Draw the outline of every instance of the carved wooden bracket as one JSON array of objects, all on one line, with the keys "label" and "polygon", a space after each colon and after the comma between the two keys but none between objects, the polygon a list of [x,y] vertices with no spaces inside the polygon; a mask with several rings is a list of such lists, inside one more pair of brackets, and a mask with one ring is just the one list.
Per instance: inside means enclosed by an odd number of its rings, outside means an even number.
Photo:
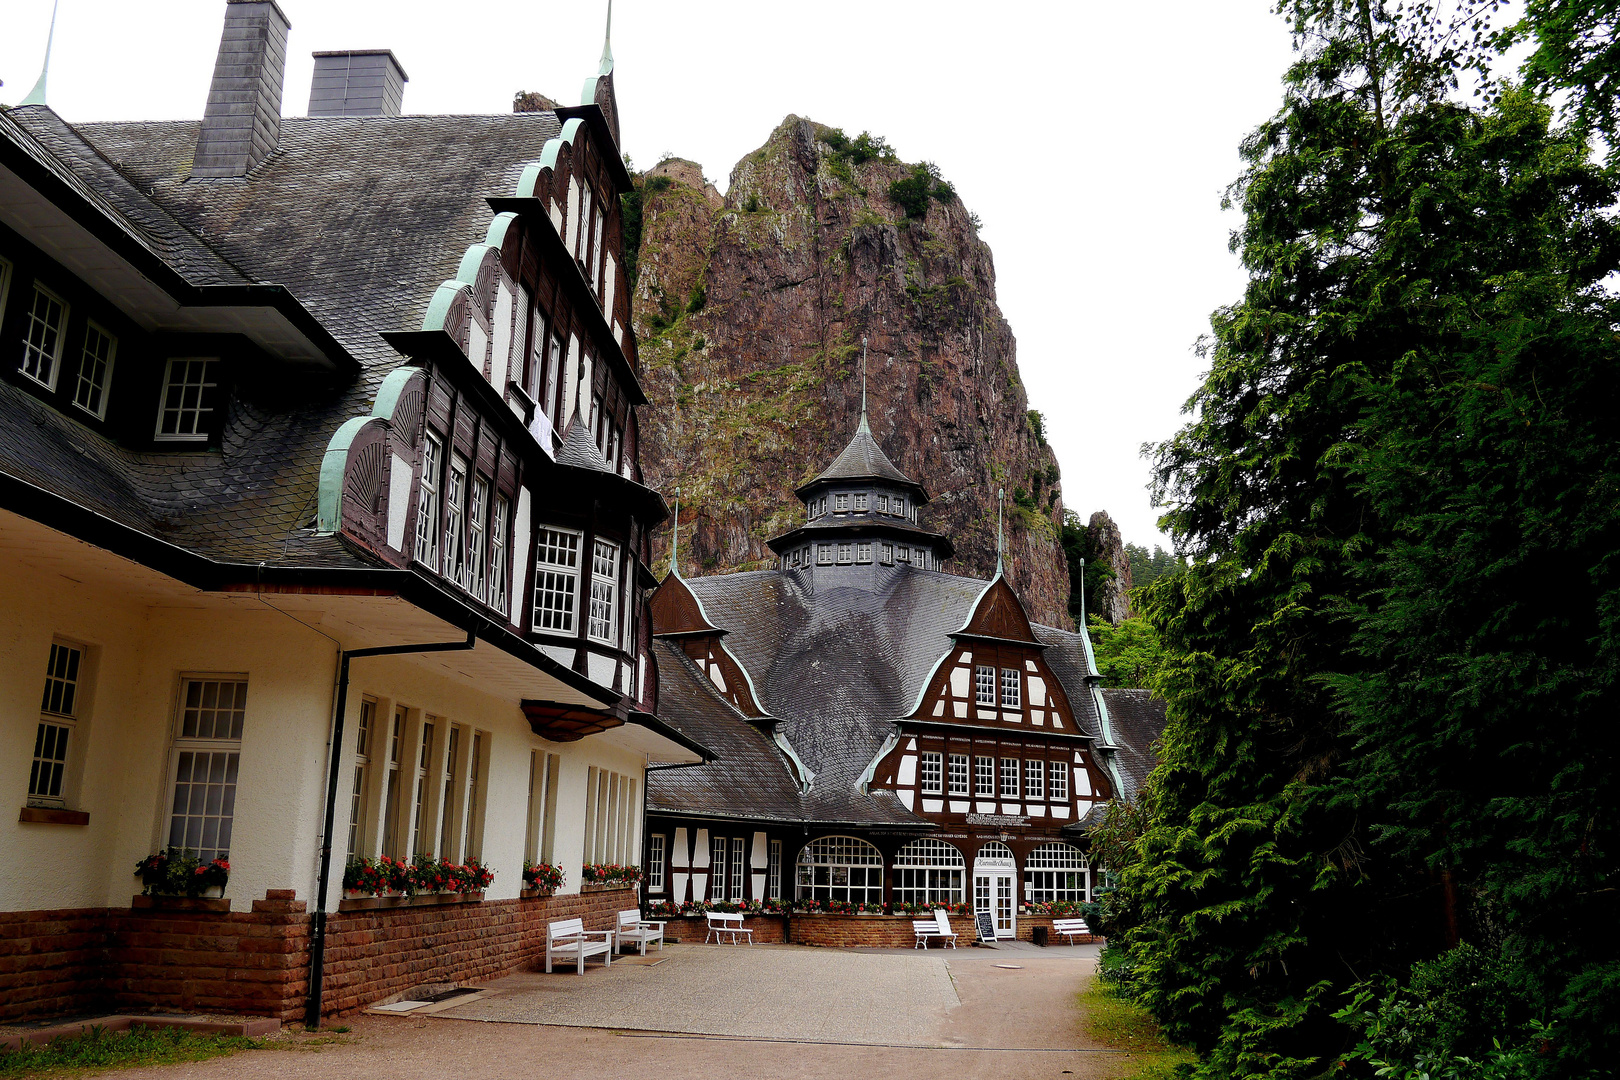
[{"label": "carved wooden bracket", "polygon": [[536,735],[554,742],[570,742],[623,725],[625,720],[611,711],[591,708],[587,706],[541,701],[526,700],[521,703],[522,709]]}]

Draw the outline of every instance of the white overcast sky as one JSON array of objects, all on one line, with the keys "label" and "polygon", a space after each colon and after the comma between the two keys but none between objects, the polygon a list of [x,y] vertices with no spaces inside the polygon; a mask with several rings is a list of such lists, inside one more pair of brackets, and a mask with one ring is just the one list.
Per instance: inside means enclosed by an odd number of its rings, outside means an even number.
[{"label": "white overcast sky", "polygon": [[[1226,240],[1237,218],[1220,210],[1220,193],[1238,172],[1237,144],[1280,103],[1280,77],[1291,56],[1288,35],[1266,0],[1160,0],[1154,4],[831,0],[800,4],[735,0],[617,0],[612,34],[626,151],[644,168],[666,151],[700,162],[724,189],[728,170],[790,113],[885,136],[905,160],[933,160],[980,218],[997,262],[999,302],[1018,338],[1020,366],[1033,408],[1042,410],[1063,471],[1066,505],[1082,514],[1108,509],[1130,542],[1160,542],[1140,446],[1172,434],[1202,369],[1192,350],[1213,308],[1239,298],[1244,278]],[[517,89],[538,90],[571,105],[599,57],[605,0],[451,3],[406,0],[279,0],[292,24],[283,114],[305,114],[314,50],[391,47],[409,74],[404,108],[411,113],[503,113]],[[226,6],[221,0],[60,0],[47,101],[69,121],[192,118],[201,116]],[[0,102],[16,103],[39,75],[51,0],[0,0]]]}]

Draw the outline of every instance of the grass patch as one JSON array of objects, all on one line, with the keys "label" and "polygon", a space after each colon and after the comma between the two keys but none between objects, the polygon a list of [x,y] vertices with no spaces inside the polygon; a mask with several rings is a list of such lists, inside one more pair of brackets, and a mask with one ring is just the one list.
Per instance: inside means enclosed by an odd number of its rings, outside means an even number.
[{"label": "grass patch", "polygon": [[258,1041],[237,1035],[195,1033],[173,1028],[134,1027],[121,1033],[94,1027],[79,1035],[59,1038],[44,1046],[29,1046],[15,1050],[0,1050],[0,1079],[75,1077],[104,1070],[144,1066],[173,1064],[218,1058],[258,1047]]},{"label": "grass patch", "polygon": [[1085,1018],[1085,1034],[1092,1040],[1128,1053],[1116,1080],[1175,1080],[1180,1074],[1179,1066],[1193,1064],[1196,1059],[1192,1053],[1167,1041],[1149,1012],[1131,1001],[1110,985],[1093,975],[1077,995],[1077,1003]]}]

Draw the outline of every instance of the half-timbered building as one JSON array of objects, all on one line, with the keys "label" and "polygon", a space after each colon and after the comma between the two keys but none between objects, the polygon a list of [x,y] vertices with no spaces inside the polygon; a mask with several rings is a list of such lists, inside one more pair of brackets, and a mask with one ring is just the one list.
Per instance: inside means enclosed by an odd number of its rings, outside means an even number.
[{"label": "half-timbered building", "polygon": [[680,576],[678,559],[652,599],[663,718],[716,750],[719,760],[696,767],[653,768],[648,780],[647,894],[650,901],[827,901],[864,907],[948,904],[990,913],[998,935],[1013,935],[1024,905],[1089,900],[1099,877],[1087,854],[1084,830],[1107,800],[1132,797],[1153,763],[1150,746],[1163,724],[1162,705],[1141,692],[1102,688],[1087,635],[1032,623],[1013,585],[1000,570],[988,581],[949,573],[950,539],[924,527],[929,494],[894,465],[873,437],[864,407],[857,431],[831,466],[796,491],[806,510],[803,522],[770,542],[779,564],[771,570],[692,578]]},{"label": "half-timbered building", "polygon": [[[274,0],[229,0],[218,62],[201,122],[68,123],[45,103],[44,86],[0,116],[0,603],[3,623],[0,784],[21,810],[0,832],[12,871],[0,883],[8,965],[0,968],[0,1019],[113,1005],[320,1014],[388,997],[417,983],[472,978],[524,964],[544,942],[544,916],[605,919],[634,896],[581,897],[582,866],[636,861],[647,762],[700,762],[702,745],[656,718],[648,533],[668,515],[638,466],[640,387],[619,216],[626,175],[609,48],[576,107],[480,117],[402,115],[405,70],[387,50],[317,54],[308,116],[281,115],[288,19]],[[344,899],[345,864],[380,856],[483,865],[494,877],[477,895]],[[230,864],[224,896],[193,902],[183,933],[167,921],[168,897],[137,897],[136,862],[164,848]],[[566,879],[554,898],[521,900],[526,862],[556,864]]]}]

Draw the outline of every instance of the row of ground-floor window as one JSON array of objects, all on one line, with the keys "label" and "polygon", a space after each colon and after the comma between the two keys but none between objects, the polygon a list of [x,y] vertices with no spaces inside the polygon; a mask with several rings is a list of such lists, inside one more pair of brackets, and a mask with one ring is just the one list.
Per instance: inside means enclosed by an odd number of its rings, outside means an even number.
[{"label": "row of ground-floor window", "polygon": [[1021,879],[1021,900],[1028,902],[1086,902],[1092,898],[1093,872],[1085,851],[1063,840],[1012,841],[984,838],[874,838],[870,840],[848,835],[825,835],[806,840],[802,834],[783,835],[742,826],[680,827],[656,820],[649,823],[645,862],[648,897],[655,901],[815,900],[870,905],[893,904],[978,904],[973,889],[1016,889],[1010,879]]}]

